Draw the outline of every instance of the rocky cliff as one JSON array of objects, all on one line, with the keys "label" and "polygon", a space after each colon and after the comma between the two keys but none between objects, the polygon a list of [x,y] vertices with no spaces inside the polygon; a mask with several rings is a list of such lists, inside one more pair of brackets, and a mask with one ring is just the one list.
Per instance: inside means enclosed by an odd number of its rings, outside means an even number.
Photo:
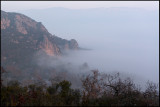
[{"label": "rocky cliff", "polygon": [[1,11],[1,62],[3,67],[3,65],[21,64],[25,64],[30,63],[31,60],[33,55],[37,52],[39,51],[43,51],[46,54],[52,56],[61,56],[63,50],[73,50],[78,49],[78,44],[75,39],[67,40],[63,39],[49,33],[45,27],[43,26],[41,22],[37,22],[34,20],[22,14],[17,13],[7,12]]}]

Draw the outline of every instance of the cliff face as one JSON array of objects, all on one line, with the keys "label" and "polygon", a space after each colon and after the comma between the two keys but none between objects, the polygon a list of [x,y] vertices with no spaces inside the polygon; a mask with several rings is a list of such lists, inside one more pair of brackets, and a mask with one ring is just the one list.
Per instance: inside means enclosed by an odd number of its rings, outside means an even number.
[{"label": "cliff face", "polygon": [[45,27],[43,26],[41,22],[37,22],[34,20],[22,14],[17,13],[13,13],[1,11],[1,57],[1,61],[3,65],[7,64],[24,63],[30,63],[31,59],[31,56],[35,55],[33,54],[39,51],[43,51],[46,54],[52,56],[60,56],[62,51],[64,50],[71,49],[71,50],[78,49],[78,44],[75,39],[74,41],[73,39],[69,41],[58,37],[53,35],[49,33]]},{"label": "cliff face", "polygon": [[49,41],[47,37],[45,35],[43,40],[39,46],[46,54],[51,55],[49,56],[59,55],[60,51],[59,46],[58,48],[55,44],[54,46],[53,43]]}]

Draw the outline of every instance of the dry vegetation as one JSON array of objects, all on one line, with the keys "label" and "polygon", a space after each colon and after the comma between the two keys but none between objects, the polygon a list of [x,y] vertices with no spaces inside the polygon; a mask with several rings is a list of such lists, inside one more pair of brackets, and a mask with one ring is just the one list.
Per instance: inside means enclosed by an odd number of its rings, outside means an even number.
[{"label": "dry vegetation", "polygon": [[[15,81],[10,81],[7,85],[3,85],[3,80],[1,80],[1,106],[159,106],[159,98],[158,85],[149,81],[147,82],[145,91],[141,91],[140,87],[135,85],[133,81],[129,78],[122,80],[119,75],[119,73],[118,73],[114,75],[104,74],[100,74],[98,70],[93,70],[91,74],[87,76],[82,79],[82,89],[72,89],[71,86],[71,82],[64,80],[60,82],[53,82],[52,80],[52,85],[48,86],[44,82],[40,81],[34,84],[26,86],[22,86],[19,82]],[[1,73],[5,73],[5,69],[1,68]]]}]

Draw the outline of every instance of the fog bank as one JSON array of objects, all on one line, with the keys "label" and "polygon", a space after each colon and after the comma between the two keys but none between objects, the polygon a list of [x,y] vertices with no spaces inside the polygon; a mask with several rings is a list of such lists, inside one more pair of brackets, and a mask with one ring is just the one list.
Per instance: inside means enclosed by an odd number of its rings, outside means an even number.
[{"label": "fog bank", "polygon": [[[133,8],[101,8],[77,10],[72,9],[58,8],[49,8],[51,9],[36,10],[32,10],[20,11],[34,19],[41,22],[45,25],[49,32],[58,36],[66,39],[70,39],[75,38],[78,42],[80,47],[93,49],[89,51],[79,51],[69,52],[68,56],[65,56],[61,62],[55,62],[60,64],[65,63],[71,63],[74,65],[71,71],[76,71],[74,66],[78,66],[86,62],[89,65],[90,69],[97,69],[101,72],[119,72],[125,75],[129,75],[138,83],[146,84],[144,82],[148,80],[159,83],[159,22],[159,11],[149,11],[141,9]],[[50,64],[46,63],[43,65],[50,66],[59,66],[49,61]],[[41,66],[44,64],[42,62]]]}]

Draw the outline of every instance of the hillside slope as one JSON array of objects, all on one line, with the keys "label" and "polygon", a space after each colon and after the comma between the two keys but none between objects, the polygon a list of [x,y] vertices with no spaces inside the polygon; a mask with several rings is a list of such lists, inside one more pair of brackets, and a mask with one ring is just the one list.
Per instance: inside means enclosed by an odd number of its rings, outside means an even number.
[{"label": "hillside slope", "polygon": [[2,66],[18,66],[23,65],[21,66],[26,67],[32,63],[32,60],[33,56],[39,52],[51,56],[60,56],[62,55],[62,51],[67,50],[73,50],[78,49],[78,45],[77,41],[73,39],[69,40],[66,40],[58,37],[49,33],[45,27],[43,26],[41,22],[37,22],[34,20],[22,14],[17,13],[7,12],[1,11],[1,60]]}]

